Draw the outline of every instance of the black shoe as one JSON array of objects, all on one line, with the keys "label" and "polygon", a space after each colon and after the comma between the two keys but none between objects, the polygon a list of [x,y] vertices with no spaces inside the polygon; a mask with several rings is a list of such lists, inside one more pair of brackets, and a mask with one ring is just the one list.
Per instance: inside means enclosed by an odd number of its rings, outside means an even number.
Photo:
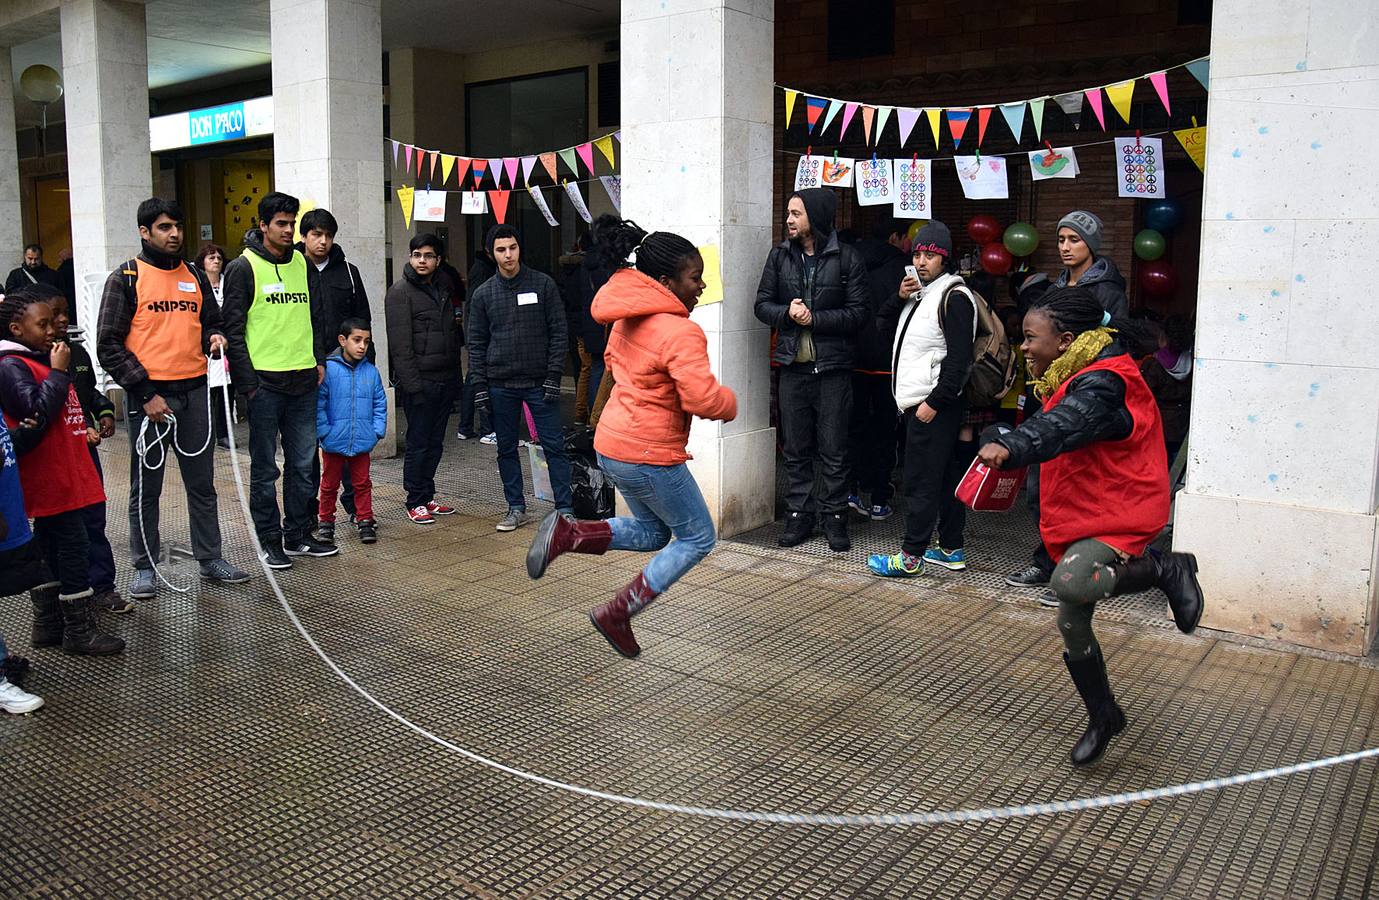
[{"label": "black shoe", "polygon": [[1083,660],[1071,661],[1065,652],[1063,659],[1087,711],[1089,723],[1085,732],[1072,749],[1070,756],[1073,767],[1089,766],[1100,760],[1113,737],[1124,731],[1127,718],[1114,699],[1106,672],[1103,655],[1098,650],[1094,655]]},{"label": "black shoe", "polygon": [[285,570],[293,567],[293,562],[285,555],[281,541],[275,541],[264,545],[261,557],[268,568],[278,570]]},{"label": "black shoe", "polygon": [[115,613],[127,613],[133,611],[134,605],[130,600],[123,597],[117,590],[97,592],[93,598],[93,605],[99,610]]},{"label": "black shoe", "polygon": [[785,547],[792,547],[803,543],[812,536],[814,528],[813,516],[807,513],[797,512],[789,512],[786,516],[785,530],[778,539],[778,546]]},{"label": "black shoe", "polygon": [[316,533],[318,538],[321,543],[331,545],[335,545],[335,524],[332,522],[319,522],[317,528]]},{"label": "black shoe", "polygon": [[320,542],[308,537],[304,537],[293,541],[284,540],[283,552],[289,557],[294,556],[329,557],[339,553],[339,548],[333,545]]},{"label": "black shoe", "polygon": [[1116,563],[1111,566],[1116,572],[1115,595],[1134,593],[1158,586],[1167,596],[1176,625],[1182,633],[1192,633],[1200,620],[1204,603],[1203,593],[1196,577],[1198,567],[1195,555],[1188,553],[1166,553],[1158,557],[1146,556],[1134,557],[1122,563]]},{"label": "black shoe", "polygon": [[376,525],[373,520],[362,520],[357,523],[359,537],[362,544],[372,544],[377,542],[377,534]]},{"label": "black shoe", "polygon": [[103,632],[97,623],[92,600],[92,592],[88,589],[82,596],[60,599],[64,624],[62,647],[64,652],[71,654],[100,656],[119,654],[125,649],[125,641],[117,636]]},{"label": "black shoe", "polygon": [[1036,564],[1031,563],[1025,569],[1007,576],[1005,580],[1005,584],[1016,587],[1035,587],[1049,584],[1052,574]]},{"label": "black shoe", "polygon": [[840,553],[849,551],[851,548],[846,517],[845,513],[825,514],[822,521],[822,529],[831,550]]}]

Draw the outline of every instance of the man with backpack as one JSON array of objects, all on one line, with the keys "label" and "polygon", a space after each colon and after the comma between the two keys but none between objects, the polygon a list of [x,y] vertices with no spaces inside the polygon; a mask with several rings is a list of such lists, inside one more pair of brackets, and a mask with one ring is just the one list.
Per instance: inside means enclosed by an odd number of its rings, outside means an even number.
[{"label": "man with backpack", "polygon": [[[904,540],[898,554],[873,554],[866,563],[873,574],[883,577],[914,577],[922,574],[926,562],[957,570],[965,568],[964,540],[965,508],[949,501],[966,468],[958,447],[968,402],[989,403],[1007,389],[1014,372],[1003,329],[987,307],[952,269],[953,242],[948,227],[935,220],[919,230],[911,253],[916,277],[906,275],[893,302],[883,312],[884,318],[898,317],[892,353],[892,392],[905,423],[906,441],[902,488],[906,501]],[[940,546],[928,547],[937,521]]]}]

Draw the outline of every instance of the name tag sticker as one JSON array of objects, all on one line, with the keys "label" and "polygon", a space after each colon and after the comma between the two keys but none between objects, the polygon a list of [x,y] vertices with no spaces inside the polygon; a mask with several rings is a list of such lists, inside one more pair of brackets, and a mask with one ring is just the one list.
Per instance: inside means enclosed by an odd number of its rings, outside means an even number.
[{"label": "name tag sticker", "polygon": [[182,292],[194,293],[197,291],[197,287],[195,283],[178,281],[178,290]]},{"label": "name tag sticker", "polygon": [[285,291],[285,286],[283,283],[263,284],[263,293],[266,295],[281,293]]},{"label": "name tag sticker", "polygon": [[539,300],[538,294],[533,292],[518,293],[517,300],[518,306],[533,305],[538,304]]}]

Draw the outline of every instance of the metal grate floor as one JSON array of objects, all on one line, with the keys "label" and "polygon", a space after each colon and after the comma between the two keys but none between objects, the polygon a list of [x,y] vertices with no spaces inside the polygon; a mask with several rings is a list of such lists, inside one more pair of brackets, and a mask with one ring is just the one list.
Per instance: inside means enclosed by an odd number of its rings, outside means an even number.
[{"label": "metal grate floor", "polygon": [[[342,527],[338,558],[301,561],[280,579],[298,615],[340,666],[383,702],[447,739],[515,766],[596,788],[672,802],[771,810],[900,811],[997,805],[1138,789],[1293,762],[1379,744],[1379,669],[1368,663],[1180,634],[1164,626],[1161,599],[1134,598],[1105,610],[1098,630],[1130,726],[1098,769],[1074,773],[1064,761],[1083,716],[1060,662],[1050,613],[997,581],[1026,550],[1019,518],[973,517],[973,571],[895,585],[859,574],[866,530],[898,529],[899,521],[855,528],[853,556],[778,551],[770,529],[727,543],[636,620],[643,658],[622,661],[589,628],[584,613],[634,573],[642,557],[564,558],[538,583],[520,570],[530,530],[499,536],[491,526],[503,509],[491,447],[454,442],[437,480],[460,514],[423,529],[403,519],[399,460],[378,461],[374,473],[381,542],[368,548]],[[261,576],[241,588],[194,584],[187,595],[165,591],[130,615],[105,620],[131,642],[123,658],[92,660],[27,649],[28,601],[0,601],[0,631],[36,665],[30,684],[49,704],[35,716],[0,718],[5,778],[0,795],[0,896],[451,897],[1364,897],[1379,892],[1379,767],[1371,762],[1210,794],[1076,815],[940,828],[840,830],[711,822],[633,810],[516,781],[421,740],[345,689],[295,634]],[[104,451],[112,505],[110,532],[125,583],[127,441],[118,438]],[[226,454],[217,453],[222,520],[229,558],[254,568]],[[164,488],[164,536],[186,542],[186,515],[175,471]],[[192,563],[174,559],[169,577],[191,582]]]}]

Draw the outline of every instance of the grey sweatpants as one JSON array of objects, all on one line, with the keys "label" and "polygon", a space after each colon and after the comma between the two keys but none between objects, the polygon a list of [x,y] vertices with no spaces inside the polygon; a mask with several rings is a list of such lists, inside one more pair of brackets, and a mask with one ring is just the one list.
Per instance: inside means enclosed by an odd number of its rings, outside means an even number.
[{"label": "grey sweatpants", "polygon": [[1100,649],[1091,626],[1096,601],[1113,596],[1116,584],[1116,570],[1109,565],[1125,559],[1119,551],[1097,540],[1087,539],[1070,546],[1054,570],[1051,586],[1059,601],[1057,620],[1069,660],[1075,661],[1094,656]]}]

